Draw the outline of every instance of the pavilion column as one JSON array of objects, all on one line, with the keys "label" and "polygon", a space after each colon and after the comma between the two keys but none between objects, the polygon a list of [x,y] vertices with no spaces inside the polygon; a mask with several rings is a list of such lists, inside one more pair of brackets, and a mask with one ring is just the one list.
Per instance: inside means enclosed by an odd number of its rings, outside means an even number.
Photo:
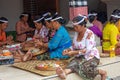
[{"label": "pavilion column", "polygon": [[70,20],[71,20],[75,17],[79,15],[77,14],[88,15],[88,7],[87,0],[69,0],[69,12],[70,16],[69,14]]},{"label": "pavilion column", "polygon": [[114,11],[112,10],[119,9],[120,9],[120,2],[119,4],[120,0],[100,0],[107,4],[107,16],[109,20],[111,13]]}]

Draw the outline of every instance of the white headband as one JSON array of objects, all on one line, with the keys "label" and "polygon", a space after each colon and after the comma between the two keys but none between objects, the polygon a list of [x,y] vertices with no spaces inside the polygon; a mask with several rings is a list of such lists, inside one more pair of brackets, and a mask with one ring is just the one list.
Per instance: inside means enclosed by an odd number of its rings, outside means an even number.
[{"label": "white headband", "polygon": [[78,14],[78,15],[83,17],[86,18],[88,18],[84,15]]},{"label": "white headband", "polygon": [[53,21],[60,19],[64,19],[61,17],[57,17],[57,18],[50,20]]},{"label": "white headband", "polygon": [[52,13],[48,12],[42,15],[44,16],[44,17]]},{"label": "white headband", "polygon": [[34,21],[32,22],[37,22],[41,21],[44,17],[41,18]]},{"label": "white headband", "polygon": [[27,16],[28,16],[28,14],[22,14],[20,15]]},{"label": "white headband", "polygon": [[51,20],[52,18],[51,16],[50,18],[46,18],[45,21]]},{"label": "white headband", "polygon": [[120,16],[116,15],[111,15],[111,16],[116,18],[120,18]]},{"label": "white headband", "polygon": [[84,16],[83,19],[78,22],[74,22],[76,23],[72,22],[73,25],[77,25],[81,23],[85,20]]},{"label": "white headband", "polygon": [[92,15],[91,13],[87,15],[89,16],[87,17],[92,16],[96,16],[97,14],[98,13],[93,13]]},{"label": "white headband", "polygon": [[8,23],[8,21],[2,20],[0,20],[1,22]]}]

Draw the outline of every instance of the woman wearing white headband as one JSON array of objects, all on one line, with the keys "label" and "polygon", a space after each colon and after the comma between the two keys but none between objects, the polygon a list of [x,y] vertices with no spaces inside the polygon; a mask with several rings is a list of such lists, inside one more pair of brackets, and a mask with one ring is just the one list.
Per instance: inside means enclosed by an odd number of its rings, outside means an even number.
[{"label": "woman wearing white headband", "polygon": [[103,30],[103,44],[102,42],[103,52],[109,54],[110,54],[110,50],[113,48],[115,48],[115,46],[118,42],[120,39],[120,35],[117,27],[116,24],[119,20],[118,14],[120,13],[113,12],[111,15],[110,19],[106,25],[105,26]]},{"label": "woman wearing white headband", "polygon": [[[52,27],[56,30],[57,30],[54,36],[48,43],[39,42],[35,45],[38,46],[39,48],[39,46],[43,47],[48,48],[49,52],[48,50],[48,53],[43,54],[42,59],[46,59],[44,55],[48,55],[48,57],[46,58],[53,59],[63,59],[70,58],[66,55],[62,55],[63,50],[71,46],[71,39],[67,31],[64,27],[64,26],[61,25],[64,23],[64,20],[61,16],[57,15],[56,15],[52,17],[51,24],[52,22]],[[39,59],[41,59],[41,55],[36,57]]]},{"label": "woman wearing white headband", "polygon": [[34,30],[35,29],[30,28],[27,22],[28,20],[28,14],[26,13],[22,13],[19,18],[21,19],[16,23],[16,33],[17,31],[16,39],[17,41],[22,42],[26,40],[30,32]]},{"label": "woman wearing white headband", "polygon": [[36,17],[36,19],[34,21],[36,29],[34,34],[34,38],[33,36],[34,40],[36,37],[36,39],[40,39],[44,41],[45,42],[47,42],[49,40],[45,41],[45,39],[46,39],[48,34],[48,30],[44,25],[44,17],[43,16],[40,16]]},{"label": "woman wearing white headband", "polygon": [[92,21],[89,21],[93,23],[93,25],[97,26],[102,33],[103,29],[103,24],[99,21],[97,19],[97,13],[95,11],[92,11],[88,14],[88,18],[91,18]]},{"label": "woman wearing white headband", "polygon": [[120,42],[119,44],[120,38],[120,33],[119,32],[120,24],[119,20],[120,22],[120,10],[114,10],[112,14],[111,15],[109,22],[105,25],[103,32],[103,52],[109,54],[110,56],[110,53],[111,49],[115,49],[115,53],[116,55],[120,55],[120,48],[119,50],[120,46]]},{"label": "woman wearing white headband", "polygon": [[12,41],[13,37],[11,36],[6,37],[6,34],[4,30],[7,28],[8,24],[8,19],[4,17],[1,17],[0,20],[0,46],[1,46],[5,44],[9,44],[13,42]]},{"label": "woman wearing white headband", "polygon": [[92,15],[88,16],[88,19],[91,24],[92,24],[89,28],[92,32],[93,30],[94,35],[95,33],[96,46],[101,46],[102,44],[101,45],[102,41],[102,30],[100,30],[100,27],[99,29],[100,25],[99,26],[98,28],[98,25],[94,24],[95,23],[97,22],[98,23],[100,22],[96,20],[96,16],[95,16],[91,14]]},{"label": "woman wearing white headband", "polygon": [[[54,30],[51,22],[52,18],[52,15],[50,14],[46,15],[44,18],[45,26],[49,29],[48,36],[48,41],[52,39],[56,32],[55,28]],[[56,13],[56,15],[57,15],[57,14]]]},{"label": "woman wearing white headband", "polygon": [[85,18],[82,16],[78,16],[73,19],[73,26],[76,32],[73,40],[73,45],[69,48],[64,50],[63,55],[75,56],[74,57],[74,58],[69,64],[65,70],[64,70],[60,67],[57,68],[56,72],[60,78],[65,79],[67,74],[72,73],[70,72],[75,72],[80,75],[83,79],[84,80],[93,80],[96,75],[100,74],[102,78],[101,79],[101,80],[105,80],[106,76],[106,72],[102,70],[98,69],[96,69],[96,68],[99,63],[100,58],[99,53],[95,46],[94,34],[91,30],[87,29],[85,25],[86,25]]}]

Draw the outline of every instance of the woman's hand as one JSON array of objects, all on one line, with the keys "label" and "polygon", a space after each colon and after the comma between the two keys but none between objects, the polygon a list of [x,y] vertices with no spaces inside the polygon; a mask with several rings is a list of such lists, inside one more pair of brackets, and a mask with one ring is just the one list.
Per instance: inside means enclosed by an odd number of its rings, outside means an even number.
[{"label": "woman's hand", "polygon": [[63,55],[67,55],[70,50],[71,52],[71,49],[66,49],[63,51]]},{"label": "woman's hand", "polygon": [[35,34],[33,38],[38,39],[40,39],[41,38],[39,34],[36,34],[36,36]]},{"label": "woman's hand", "polygon": [[38,40],[34,42],[37,42],[35,43],[35,47],[39,47],[43,46],[44,43],[41,41]]},{"label": "woman's hand", "polygon": [[12,41],[13,40],[13,36],[11,35],[7,37],[7,41]]},{"label": "woman's hand", "polygon": [[74,51],[70,50],[72,49],[67,49],[63,51],[63,55],[73,56],[74,55],[78,52]]},{"label": "woman's hand", "polygon": [[69,51],[67,55],[72,56],[76,55],[77,53],[78,55],[77,51]]}]

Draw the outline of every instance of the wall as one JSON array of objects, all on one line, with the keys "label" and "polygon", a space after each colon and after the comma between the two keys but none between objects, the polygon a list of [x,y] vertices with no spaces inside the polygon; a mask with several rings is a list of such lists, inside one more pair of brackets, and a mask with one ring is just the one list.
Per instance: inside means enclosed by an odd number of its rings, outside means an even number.
[{"label": "wall", "polygon": [[98,6],[100,2],[100,0],[88,0],[88,5],[89,11],[93,10],[97,10],[98,8]]},{"label": "wall", "polygon": [[114,10],[119,8],[120,10],[120,2],[119,4],[120,0],[110,0],[105,2],[107,5],[107,11],[108,19],[109,19],[112,12]]},{"label": "wall", "polygon": [[60,13],[66,20],[67,22],[69,19],[69,0],[60,0]]},{"label": "wall", "polygon": [[[67,21],[69,21],[69,0],[60,0],[60,14],[65,18],[66,18]],[[88,0],[88,3],[89,11],[93,10],[97,10],[99,6],[98,6],[100,2],[100,0]],[[93,4],[94,4],[94,5],[93,6]]]},{"label": "wall", "polygon": [[22,13],[23,9],[22,4],[22,0],[0,0],[0,16],[4,16],[4,17],[8,18],[9,22],[8,25],[9,25],[7,29],[7,31],[10,31],[15,30],[15,25],[19,18],[19,15]]}]

